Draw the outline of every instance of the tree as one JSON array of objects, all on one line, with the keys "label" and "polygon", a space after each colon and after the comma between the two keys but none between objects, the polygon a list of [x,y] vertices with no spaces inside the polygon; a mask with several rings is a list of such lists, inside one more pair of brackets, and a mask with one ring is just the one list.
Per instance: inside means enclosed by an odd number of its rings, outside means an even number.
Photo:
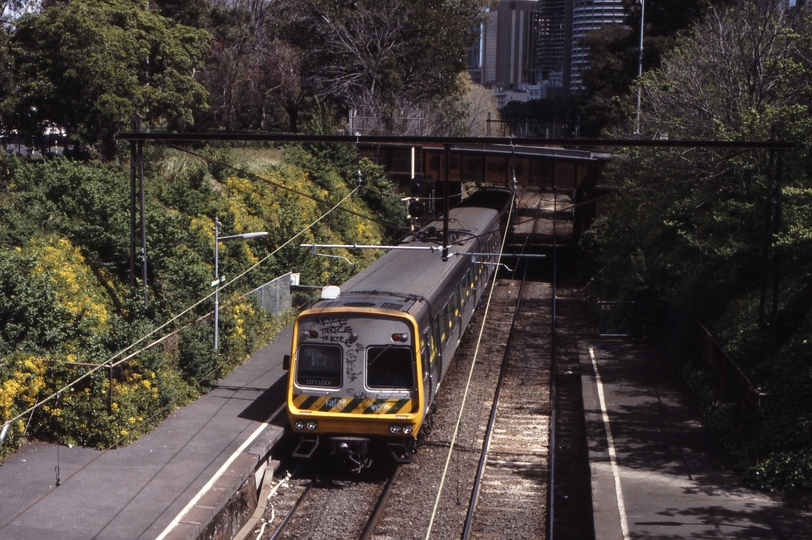
[{"label": "tree", "polygon": [[[590,65],[583,75],[584,92],[575,96],[575,107],[580,118],[580,135],[590,137],[598,137],[604,128],[614,128],[624,121],[626,112],[620,105],[619,98],[629,93],[631,85],[638,74],[640,23],[640,2],[636,0],[624,0],[624,8],[627,14],[624,25],[608,25],[583,37],[582,44],[587,46],[590,52]],[[705,4],[704,0],[645,0],[645,13],[643,70],[647,71],[659,67],[662,55],[673,47],[678,33],[687,28],[700,17]],[[727,0],[715,0],[719,3]]]},{"label": "tree", "polygon": [[[525,102],[511,101],[500,109],[502,120],[510,127],[510,131],[514,133],[534,133],[538,136],[556,136],[555,131],[565,125],[569,116],[570,104],[568,99],[555,98],[553,99],[532,99]],[[554,133],[548,133],[551,126]]]},{"label": "tree", "polygon": [[303,61],[304,53],[279,36],[279,26],[289,23],[287,15],[290,9],[284,2],[269,2],[258,0],[239,0],[234,2],[217,2],[206,15],[207,28],[214,36],[211,50],[207,56],[201,79],[209,91],[211,108],[209,115],[200,121],[199,127],[214,123],[231,130],[240,129],[258,129],[267,130],[270,126],[282,124],[285,116],[291,130],[296,130],[298,122],[298,108],[304,96],[302,85]]},{"label": "tree", "polygon": [[267,131],[269,110],[278,102],[287,114],[289,129],[296,132],[298,125],[298,109],[304,94],[302,86],[303,52],[295,48],[288,43],[277,38],[273,38],[266,33],[259,41],[255,50],[255,60],[250,71],[251,88],[260,109],[259,120],[259,128]]},{"label": "tree", "polygon": [[201,78],[209,93],[210,118],[230,131],[239,128],[239,117],[251,108],[252,104],[248,98],[248,82],[252,51],[254,47],[255,21],[254,15],[239,2],[231,6],[214,6],[209,15],[211,33],[214,35]]},{"label": "tree", "polygon": [[161,14],[165,17],[169,18],[180,24],[197,28],[206,28],[208,23],[208,17],[210,9],[210,0],[151,0],[159,9]]},{"label": "tree", "polygon": [[[595,281],[624,289],[634,296],[634,287],[657,288],[660,293],[672,288],[700,299],[709,317],[718,316],[728,297],[760,285],[760,273],[752,270],[763,267],[763,244],[765,220],[765,203],[770,199],[768,155],[751,153],[747,155],[716,149],[700,149],[688,151],[637,151],[618,164],[613,176],[625,192],[616,199],[611,226],[617,228],[600,232],[598,237],[613,244],[604,260],[615,262],[602,268],[614,277]],[[770,0],[748,2],[737,8],[714,8],[664,56],[661,69],[644,74],[642,81],[642,110],[640,130],[645,139],[764,140],[774,137],[805,142],[812,127],[807,99],[812,86],[809,9],[789,10]],[[784,197],[781,227],[786,229],[774,241],[793,230],[800,242],[809,226],[803,222],[805,213],[792,205],[803,201],[810,184],[806,170],[810,158],[806,141],[783,169],[784,190],[799,198]],[[627,280],[638,279],[624,267],[632,256],[645,259],[648,276],[633,285]],[[629,137],[632,132],[631,122],[615,133]],[[617,257],[607,255],[615,248]],[[665,283],[656,276],[668,276]]]},{"label": "tree", "polygon": [[749,1],[739,8],[713,8],[666,60],[660,70],[649,74],[641,81],[645,103],[642,128],[652,136],[661,135],[703,138],[770,138],[774,126],[784,125],[781,116],[788,109],[803,103],[803,97],[809,90],[810,59],[808,52],[810,25],[804,18],[808,8],[787,9],[777,0]]},{"label": "tree", "polygon": [[433,102],[461,92],[456,76],[466,68],[465,52],[476,36],[471,30],[484,20],[490,0],[418,0],[414,1],[394,0],[309,0],[290,8],[287,24],[276,27],[277,35],[302,53],[302,85],[306,92],[333,103],[342,110],[357,109],[360,115],[378,119],[385,130],[403,129],[395,120],[399,117],[415,117],[418,108],[431,109]]},{"label": "tree", "polygon": [[[721,437],[735,455],[747,477],[761,487],[788,490],[812,486],[810,470],[812,439],[809,408],[798,396],[812,391],[808,343],[812,342],[812,181],[809,173],[812,163],[812,111],[808,102],[812,91],[812,10],[807,6],[788,7],[778,0],[751,0],[730,8],[715,6],[663,56],[661,69],[644,74],[640,82],[642,90],[641,134],[643,138],[755,141],[773,138],[795,142],[797,148],[786,152],[781,170],[769,152],[709,148],[629,151],[606,179],[619,190],[584,239],[591,267],[591,291],[599,297],[635,300],[663,300],[676,292],[713,333],[754,384],[780,398],[760,410],[761,464],[753,467],[752,454],[759,444],[748,438],[748,421],[724,423],[731,415],[723,396],[708,407],[716,422],[723,421]],[[629,123],[615,133],[629,137],[633,127]]]},{"label": "tree", "polygon": [[64,126],[70,135],[90,145],[98,144],[103,154],[110,154],[114,149],[114,136],[117,131],[128,129],[131,115],[141,113],[148,125],[178,130],[192,123],[194,111],[205,107],[206,90],[193,78],[194,70],[201,64],[210,37],[208,32],[177,24],[145,8],[144,2],[137,0],[75,0],[65,6],[53,6],[41,13],[21,16],[11,40],[11,48],[19,89],[6,102],[4,120],[24,132],[36,133],[47,120]]}]

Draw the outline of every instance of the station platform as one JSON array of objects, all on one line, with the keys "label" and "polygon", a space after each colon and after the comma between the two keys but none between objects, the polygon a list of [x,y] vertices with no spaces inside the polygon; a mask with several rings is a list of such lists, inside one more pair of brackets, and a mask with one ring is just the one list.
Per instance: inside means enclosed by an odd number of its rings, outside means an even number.
[{"label": "station platform", "polygon": [[[282,356],[289,352],[291,328],[286,327],[275,340],[258,351],[245,363],[219,382],[211,392],[173,413],[152,431],[126,447],[107,451],[37,442],[26,442],[19,452],[7,458],[0,466],[0,540],[75,539],[123,540],[164,538],[173,540],[197,538],[241,490],[245,491],[234,512],[250,513],[251,493],[268,467],[269,452],[284,432],[284,397],[287,377],[282,369]],[[234,527],[233,520],[219,527]]]},{"label": "station platform", "polygon": [[748,539],[807,540],[812,538],[812,513],[794,510],[783,505],[779,498],[744,487],[740,479],[725,463],[723,454],[701,423],[697,411],[691,406],[686,387],[681,383],[670,355],[663,344],[634,341],[603,340],[579,342],[579,351],[587,437],[590,459],[594,523],[597,540],[660,539]]}]

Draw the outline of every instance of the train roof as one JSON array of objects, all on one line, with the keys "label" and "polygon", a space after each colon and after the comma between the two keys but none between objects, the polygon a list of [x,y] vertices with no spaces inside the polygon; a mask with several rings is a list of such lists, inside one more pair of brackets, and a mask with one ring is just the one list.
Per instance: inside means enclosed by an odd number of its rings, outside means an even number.
[{"label": "train roof", "polygon": [[[458,266],[467,264],[462,256],[450,256],[447,262],[442,261],[442,242],[438,240],[428,240],[417,235],[408,239],[401,245],[415,247],[436,247],[437,251],[407,250],[392,250],[341,286],[341,295],[335,300],[320,300],[313,308],[342,307],[373,307],[403,311],[410,311],[422,298],[434,307],[438,300],[438,283],[445,283]],[[459,207],[449,212],[449,253],[461,251],[479,251],[480,236],[498,227],[499,213],[493,209],[478,207]],[[437,230],[442,230],[442,220],[435,220],[421,230],[426,231],[433,227]]]}]

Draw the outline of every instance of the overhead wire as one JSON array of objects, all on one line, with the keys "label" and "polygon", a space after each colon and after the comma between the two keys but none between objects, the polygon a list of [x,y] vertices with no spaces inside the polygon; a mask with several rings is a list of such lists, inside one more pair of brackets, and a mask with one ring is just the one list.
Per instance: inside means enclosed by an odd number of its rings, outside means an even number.
[{"label": "overhead wire", "polygon": [[[489,292],[482,324],[478,336],[476,345],[460,407],[458,416],[453,433],[445,463],[426,534],[425,539],[429,540],[438,509],[445,481],[447,477],[451,458],[454,452],[454,447],[458,434],[462,420],[462,416],[470,388],[474,370],[482,339],[485,330],[491,302],[496,282],[496,270],[494,273]],[[496,264],[500,263],[509,231],[509,227],[505,227],[499,253]],[[510,211],[508,215],[508,224],[512,216],[515,198],[515,191],[511,198]]]},{"label": "overhead wire", "polygon": [[[212,297],[216,293],[211,293],[173,317],[164,323],[99,364],[71,382],[65,385],[47,397],[39,401],[18,415],[3,422],[2,429],[54,399],[63,392],[71,388],[94,373],[109,366],[115,367],[168,338],[171,334],[163,336],[149,345],[114,362],[115,359],[131,350],[141,343]],[[354,194],[359,189],[356,187],[340,201],[310,224],[301,230],[265,257],[234,278],[223,284],[224,288],[234,283],[275,255],[281,250],[325,218]]]},{"label": "overhead wire", "polygon": [[[58,464],[56,469],[57,479],[57,485],[24,508],[4,524],[0,525],[0,530],[3,529],[45,498],[57,487],[69,480],[112,449],[119,445],[141,428],[145,426],[191,394],[193,390],[219,370],[226,364],[227,360],[224,360],[196,381],[186,392],[176,397],[134,427],[126,434],[122,436],[106,448],[91,460],[62,480],[59,476]],[[224,287],[229,285],[255,268],[322,220],[342,204],[358,190],[357,186],[354,190],[321,216],[288,240],[270,254],[241,274],[224,285]],[[22,414],[33,411],[48,400],[43,400]],[[168,337],[164,336],[155,342],[142,349],[140,353]],[[72,383],[73,384],[84,378],[99,368],[95,368]],[[10,424],[22,416],[18,416],[7,421],[3,426]],[[65,386],[54,395],[58,396],[70,386]],[[213,293],[194,305],[196,306],[211,297]],[[137,343],[146,338],[149,334],[135,343]],[[124,360],[120,360],[115,366]]]}]

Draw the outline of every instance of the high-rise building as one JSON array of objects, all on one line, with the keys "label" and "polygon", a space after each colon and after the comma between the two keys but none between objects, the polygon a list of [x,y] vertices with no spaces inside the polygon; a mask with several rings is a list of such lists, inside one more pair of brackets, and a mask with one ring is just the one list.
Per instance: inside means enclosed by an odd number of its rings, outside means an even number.
[{"label": "high-rise building", "polygon": [[570,91],[576,91],[582,89],[582,79],[583,73],[589,66],[589,50],[580,44],[580,40],[588,33],[599,29],[608,24],[623,24],[625,16],[622,0],[572,0],[571,69]]},{"label": "high-rise building", "polygon": [[533,84],[535,72],[534,63],[534,14],[539,4],[538,0],[511,1],[501,1],[489,12],[489,21],[480,28],[480,39],[476,50],[469,51],[470,72],[473,80],[487,86],[495,86],[503,88],[516,88],[521,84]]},{"label": "high-rise building", "polygon": [[468,53],[469,69],[472,80],[486,86],[510,91],[534,85],[543,97],[551,97],[582,89],[582,74],[589,66],[589,50],[579,43],[583,36],[608,24],[623,24],[625,15],[622,0],[500,0],[496,7],[490,9],[488,22],[479,29],[480,40]]},{"label": "high-rise building", "polygon": [[537,9],[534,14],[533,28],[534,40],[534,48],[533,52],[534,64],[535,84],[552,88],[563,88],[569,55],[568,44],[569,31],[567,21],[567,0],[539,0]]}]

